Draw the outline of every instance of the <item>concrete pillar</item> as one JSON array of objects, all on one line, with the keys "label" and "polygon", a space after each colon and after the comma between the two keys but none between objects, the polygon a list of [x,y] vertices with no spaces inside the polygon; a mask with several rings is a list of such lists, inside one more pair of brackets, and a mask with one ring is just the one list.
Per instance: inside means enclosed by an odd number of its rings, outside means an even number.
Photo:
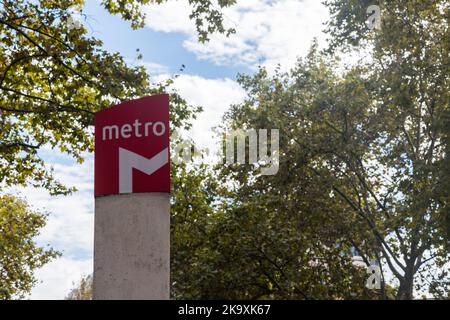
[{"label": "concrete pillar", "polygon": [[170,210],[168,193],[136,193],[132,194],[113,195],[95,198],[94,271],[93,298],[102,300],[117,299],[169,299],[170,251]]}]

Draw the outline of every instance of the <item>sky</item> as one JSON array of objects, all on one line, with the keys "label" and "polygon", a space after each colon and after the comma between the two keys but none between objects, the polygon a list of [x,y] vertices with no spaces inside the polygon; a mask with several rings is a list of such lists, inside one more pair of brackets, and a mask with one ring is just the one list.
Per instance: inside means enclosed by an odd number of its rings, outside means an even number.
[{"label": "sky", "polygon": [[[190,9],[187,0],[171,0],[161,5],[150,5],[144,8],[147,15],[145,27],[134,31],[128,23],[107,13],[99,4],[99,0],[88,0],[84,13],[87,17],[81,21],[93,36],[103,41],[103,48],[111,52],[118,52],[131,64],[140,64],[146,67],[153,83],[179,73],[180,66],[185,65],[185,69],[172,85],[190,104],[202,106],[204,111],[195,121],[190,135],[199,147],[208,147],[212,141],[212,128],[220,124],[221,118],[230,105],[244,101],[245,92],[236,81],[237,73],[252,74],[262,64],[272,73],[279,63],[282,70],[287,70],[294,65],[297,58],[305,56],[314,38],[323,46],[326,38],[323,23],[328,19],[328,12],[319,0],[238,0],[236,5],[224,11],[226,26],[235,28],[238,32],[228,38],[223,35],[213,35],[207,44],[198,43],[194,23],[188,19]],[[56,150],[44,149],[41,154],[48,164],[54,168],[56,177],[68,186],[76,186],[79,191],[70,196],[51,197],[46,190],[31,188],[9,190],[26,198],[33,208],[49,214],[48,222],[36,240],[40,246],[50,245],[64,254],[35,273],[39,282],[32,291],[29,299],[63,299],[81,276],[91,274],[93,269],[94,198],[93,193],[93,155],[87,153],[85,162],[80,165]],[[137,48],[143,56],[143,60],[137,63]]]}]

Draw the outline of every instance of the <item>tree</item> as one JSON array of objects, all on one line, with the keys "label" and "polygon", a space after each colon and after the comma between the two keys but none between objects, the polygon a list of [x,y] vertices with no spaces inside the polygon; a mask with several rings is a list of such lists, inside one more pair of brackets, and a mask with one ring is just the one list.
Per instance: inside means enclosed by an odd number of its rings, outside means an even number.
[{"label": "tree", "polygon": [[[308,173],[315,181],[306,179],[304,183],[299,183],[299,177],[305,178],[305,170],[286,170],[284,174],[270,179],[254,179],[251,166],[220,166],[210,169],[203,165],[173,166],[172,179],[171,230],[171,296],[176,299],[265,299],[373,298],[378,295],[365,289],[366,270],[353,266],[350,255],[351,243],[342,239],[343,229],[352,218],[339,213],[342,206],[336,206],[333,199],[320,197],[324,189],[314,174]],[[265,112],[269,112],[277,120],[278,114],[265,106],[257,111],[251,111],[256,98],[260,93],[268,103],[269,92],[257,92],[259,88],[274,88],[277,84],[262,80],[264,72],[254,77],[241,77],[240,82],[251,93],[248,101],[242,105],[235,106],[227,117],[226,128],[261,128],[280,127],[268,125]],[[316,72],[309,81],[314,82],[325,69]],[[279,105],[271,102],[270,107],[276,109]]]},{"label": "tree", "polygon": [[32,287],[36,284],[37,280],[34,276],[34,271],[60,255],[60,254],[51,248],[43,248],[36,245],[34,238],[38,235],[40,230],[46,224],[46,216],[33,210],[22,200],[10,195],[2,195],[0,198],[0,299],[22,298],[31,291]]},{"label": "tree", "polygon": [[[46,168],[39,152],[43,146],[49,146],[73,157],[79,162],[83,162],[83,152],[93,150],[93,134],[88,129],[93,123],[93,114],[97,111],[122,101],[160,92],[166,89],[166,85],[151,87],[144,67],[129,67],[119,54],[107,52],[101,48],[102,42],[87,35],[87,30],[81,25],[74,26],[71,15],[74,10],[82,11],[85,0],[65,1],[44,0],[36,1],[1,0],[0,5],[0,83],[0,182],[5,186],[30,184],[48,189],[53,194],[67,194],[74,190],[54,180],[51,170]],[[232,32],[223,27],[221,14],[210,1],[191,1],[193,8],[191,18],[195,20],[201,41],[206,41],[210,32]],[[105,0],[101,3],[110,12],[131,21],[133,28],[142,27],[144,18],[139,8],[148,3],[161,4],[161,0]],[[176,104],[181,100],[175,96],[171,105],[173,117],[183,117],[182,113],[186,106]],[[223,8],[235,2],[231,1],[219,1],[219,6]]]},{"label": "tree", "polygon": [[396,248],[396,254],[402,257],[400,263],[390,268],[396,275],[400,283],[398,298],[412,299],[414,277],[428,267],[424,264],[433,261],[435,267],[445,269],[440,273],[431,272],[421,278],[439,282],[449,275],[444,265],[448,258],[450,224],[448,222],[450,217],[448,178],[448,125],[450,116],[449,103],[449,57],[448,24],[450,11],[446,0],[406,1],[380,1],[382,23],[380,31],[369,32],[364,24],[364,12],[370,1],[351,1],[331,0],[326,2],[330,8],[332,16],[328,29],[332,37],[332,48],[348,50],[370,50],[372,59],[367,73],[371,85],[369,93],[372,97],[372,105],[379,109],[379,134],[383,133],[384,145],[379,141],[380,151],[384,153],[380,162],[389,172],[389,177],[394,181],[377,186],[389,186],[390,193],[385,202],[378,203],[379,210],[392,214],[391,223],[400,229],[395,235],[401,246]]},{"label": "tree", "polygon": [[[221,291],[216,294],[236,298],[309,299],[346,299],[377,298],[379,293],[369,291],[365,288],[366,270],[352,265],[351,252],[369,232],[362,223],[357,221],[357,215],[348,209],[345,203],[338,200],[332,186],[335,174],[328,169],[326,150],[332,146],[339,147],[323,135],[325,125],[312,116],[318,99],[329,97],[330,91],[338,85],[338,77],[332,73],[333,67],[320,59],[314,48],[307,60],[299,63],[297,67],[289,73],[277,73],[271,78],[263,68],[253,76],[240,76],[239,83],[248,91],[248,97],[244,103],[233,106],[226,116],[223,129],[227,131],[238,129],[280,129],[280,168],[275,176],[260,176],[258,166],[248,165],[224,165],[218,168],[223,185],[228,186],[222,206],[223,217],[216,225],[215,235],[221,245],[216,247],[222,265],[215,267],[224,279],[213,279],[211,287]],[[369,264],[369,258],[364,255],[365,261]]]},{"label": "tree", "polygon": [[177,165],[171,165],[171,257],[171,297],[175,299],[188,299],[211,298],[211,296],[205,296],[205,290],[210,284],[209,279],[215,279],[211,276],[219,272],[211,263],[216,258],[216,253],[211,248],[212,237],[211,233],[220,214],[217,210],[218,200],[218,186],[212,172],[203,164],[198,165],[182,163]]},{"label": "tree", "polygon": [[[258,211],[259,222],[271,215],[283,221],[284,228],[276,228],[274,220],[261,230],[255,229],[250,233],[252,242],[273,230],[298,257],[307,250],[337,248],[340,255],[348,255],[349,248],[356,248],[366,261],[376,260],[398,280],[396,299],[412,299],[414,288],[419,292],[427,292],[441,298],[448,296],[448,199],[448,162],[449,76],[447,31],[449,10],[443,1],[389,1],[384,4],[382,30],[370,33],[364,23],[366,1],[327,1],[333,16],[330,23],[331,49],[357,50],[370,54],[370,62],[348,67],[338,73],[339,65],[333,62],[333,55],[320,54],[314,47],[307,59],[301,62],[289,73],[278,73],[270,77],[263,69],[254,76],[241,76],[240,81],[249,94],[246,102],[233,107],[228,115],[226,129],[247,128],[280,128],[280,171],[273,177],[260,176],[247,172],[254,167],[229,166],[221,170],[225,181],[235,181],[231,200],[246,216],[251,211]],[[276,279],[289,279],[289,272],[299,267],[298,263],[290,267],[287,252],[280,251],[271,257],[279,268]],[[293,229],[305,237],[294,242],[307,245],[302,251],[288,242]],[[334,263],[333,271],[353,276],[353,269]],[[303,284],[316,298],[319,282],[313,285]],[[281,246],[275,242],[265,250],[277,250]],[[297,284],[300,289],[306,277]]]},{"label": "tree", "polygon": [[93,280],[92,275],[88,275],[81,278],[80,282],[72,289],[66,297],[65,300],[92,300],[93,294]]}]

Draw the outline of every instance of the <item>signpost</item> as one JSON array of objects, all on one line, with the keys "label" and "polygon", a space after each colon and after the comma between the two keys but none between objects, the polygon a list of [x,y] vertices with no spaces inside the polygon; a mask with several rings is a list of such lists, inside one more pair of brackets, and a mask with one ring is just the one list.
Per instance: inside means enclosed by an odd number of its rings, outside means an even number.
[{"label": "signpost", "polygon": [[94,249],[94,299],[169,299],[169,275],[170,257],[169,253],[170,227],[169,201],[170,183],[169,128],[169,95],[157,95],[126,102],[98,112],[95,117],[95,226]]}]

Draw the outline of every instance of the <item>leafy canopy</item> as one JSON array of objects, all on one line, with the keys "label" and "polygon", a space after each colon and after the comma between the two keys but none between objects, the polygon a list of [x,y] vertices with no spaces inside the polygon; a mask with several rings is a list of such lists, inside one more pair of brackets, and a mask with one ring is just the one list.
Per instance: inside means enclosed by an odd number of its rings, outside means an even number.
[{"label": "leafy canopy", "polygon": [[46,216],[33,210],[22,200],[10,195],[0,195],[0,299],[22,298],[31,291],[32,287],[38,282],[34,275],[34,271],[60,255],[59,253],[48,247],[44,248],[37,246],[34,239],[46,222]]}]

